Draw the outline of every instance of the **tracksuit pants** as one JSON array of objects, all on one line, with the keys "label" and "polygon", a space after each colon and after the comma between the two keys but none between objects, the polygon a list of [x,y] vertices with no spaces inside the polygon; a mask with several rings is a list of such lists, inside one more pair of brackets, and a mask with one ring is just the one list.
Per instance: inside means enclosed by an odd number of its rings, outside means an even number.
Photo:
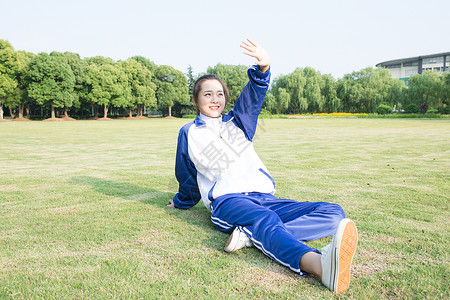
[{"label": "tracksuit pants", "polygon": [[288,199],[279,199],[271,194],[251,193],[234,193],[217,197],[212,203],[212,221],[220,231],[230,233],[238,226],[252,241],[255,246],[272,259],[298,273],[303,274],[299,266],[300,260],[305,253],[312,251],[320,254],[320,251],[309,247],[304,242],[334,235],[339,223],[345,216],[343,209],[337,204],[322,202],[300,202]]}]

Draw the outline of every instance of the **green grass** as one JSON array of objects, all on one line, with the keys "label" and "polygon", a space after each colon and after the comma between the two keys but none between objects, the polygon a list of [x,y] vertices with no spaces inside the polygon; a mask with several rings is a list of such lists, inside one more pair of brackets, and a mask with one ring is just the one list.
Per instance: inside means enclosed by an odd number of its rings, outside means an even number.
[{"label": "green grass", "polygon": [[[260,298],[295,299],[302,297],[313,299],[345,298],[364,299],[442,299],[450,297],[449,282],[450,121],[446,119],[265,119],[260,121],[255,148],[277,182],[277,196],[301,200],[338,202],[358,226],[360,241],[354,263],[350,288],[342,295],[335,295],[310,276],[301,277],[272,261],[253,247],[227,255],[222,249],[229,236],[214,228],[209,219],[210,214],[201,204],[188,211],[166,208],[166,202],[176,193],[177,186],[173,173],[178,130],[188,119],[157,119],[125,121],[27,122],[2,122],[0,128],[0,298],[23,299],[48,298],[81,299],[115,298],[246,299]],[[317,249],[325,245],[329,239],[308,243]]]}]

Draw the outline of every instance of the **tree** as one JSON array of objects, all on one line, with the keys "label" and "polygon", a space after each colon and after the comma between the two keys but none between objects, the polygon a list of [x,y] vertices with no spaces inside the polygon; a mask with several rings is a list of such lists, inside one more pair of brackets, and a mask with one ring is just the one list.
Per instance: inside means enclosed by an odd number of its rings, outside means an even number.
[{"label": "tree", "polygon": [[122,68],[125,73],[127,80],[127,84],[131,89],[131,101],[128,102],[126,106],[129,112],[129,116],[132,117],[132,108],[137,106],[137,115],[142,117],[143,113],[143,107],[156,107],[156,99],[155,94],[156,86],[151,80],[152,75],[150,71],[135,60],[129,59],[125,61],[119,62],[119,66]]},{"label": "tree", "polygon": [[[86,60],[80,58],[80,54],[69,52],[64,52],[64,56],[67,60],[68,63],[75,77],[75,82],[74,89],[75,95],[72,107],[79,108],[81,107],[81,101],[85,99],[85,91],[86,75],[88,64]],[[64,114],[66,118],[68,117],[67,108],[65,105],[64,110]]]},{"label": "tree", "polygon": [[421,109],[422,113],[425,113],[429,107],[438,108],[443,106],[441,95],[441,80],[439,72],[427,71],[422,74],[416,74],[410,77],[408,81],[408,88],[405,92],[406,95],[405,100],[405,104],[414,104],[418,105]]},{"label": "tree", "polygon": [[157,89],[156,94],[158,105],[160,109],[167,109],[169,117],[173,116],[172,115],[172,106],[177,102],[183,104],[187,104],[189,101],[189,96],[187,84],[187,80],[182,72],[174,69],[172,66],[163,65],[159,66],[155,73],[155,77],[157,80]]},{"label": "tree", "polygon": [[[142,66],[146,69],[150,71],[151,75],[151,80],[154,85],[153,88],[155,92],[155,99],[154,99],[156,102],[152,102],[149,106],[151,108],[156,108],[157,105],[156,94],[156,89],[157,91],[159,81],[157,77],[156,78],[156,73],[158,69],[158,66],[153,62],[146,58],[142,56],[135,56],[130,59],[132,59],[136,61]],[[141,115],[143,115],[142,112]]]},{"label": "tree", "polygon": [[399,100],[394,98],[399,96],[398,94],[404,84],[397,79],[393,79],[388,70],[380,68],[365,68],[365,69],[347,74],[341,79],[337,81],[337,88],[336,86],[337,96],[341,99],[343,110],[347,112],[362,112],[373,113],[381,103],[386,102],[393,106]]},{"label": "tree", "polygon": [[0,39],[0,120],[4,119],[3,118],[3,104],[13,97],[17,97],[17,89],[18,83],[16,79],[16,75],[18,67],[17,64],[17,55],[10,43],[8,41]]},{"label": "tree", "polygon": [[146,58],[142,56],[134,56],[130,58],[136,61],[151,72],[152,76],[153,76],[158,68],[158,66],[153,62]]},{"label": "tree", "polygon": [[290,95],[284,88],[280,88],[278,91],[279,98],[278,107],[277,111],[280,113],[286,113],[289,106],[290,100]]},{"label": "tree", "polygon": [[377,108],[377,113],[380,114],[384,115],[390,113],[392,109],[393,108],[386,104],[380,104]]},{"label": "tree", "polygon": [[191,99],[192,101],[192,96],[194,85],[196,81],[196,78],[194,76],[193,69],[191,65],[189,65],[187,71],[186,75],[187,79],[187,81],[189,93],[191,95]]},{"label": "tree", "polygon": [[87,98],[91,103],[103,106],[104,108],[104,119],[107,118],[109,108],[111,105],[119,107],[124,105],[128,101],[131,94],[131,89],[127,85],[127,78],[124,72],[116,65],[112,63],[112,61],[100,59],[96,59],[95,61],[92,61],[87,70],[86,78],[86,82],[89,86],[90,91],[87,96]]},{"label": "tree", "polygon": [[97,119],[98,117],[98,108],[100,104],[98,103],[97,98],[93,94],[94,84],[96,89],[95,93],[101,94],[99,87],[101,80],[100,67],[104,65],[114,65],[114,61],[110,58],[99,56],[93,57],[84,59],[86,64],[85,71],[85,75],[83,84],[83,88],[79,91],[79,95],[82,101],[90,104],[94,112],[94,118]]},{"label": "tree", "polygon": [[54,53],[50,55],[46,53],[40,53],[31,60],[29,76],[30,83],[27,88],[29,96],[33,99],[40,105],[49,105],[51,109],[51,118],[55,119],[55,107],[61,108],[66,107],[71,107],[76,95],[74,92],[75,81],[75,77],[65,57],[59,53]]},{"label": "tree", "polygon": [[27,112],[27,116],[29,116],[29,108],[31,104],[31,101],[28,94],[27,87],[29,83],[29,79],[28,75],[30,70],[30,65],[31,61],[36,55],[30,52],[19,51],[17,52],[18,68],[17,76],[16,76],[18,83],[18,95],[19,93],[18,102],[18,111],[19,119],[23,117],[24,106],[28,106]]},{"label": "tree", "polygon": [[[292,113],[296,113],[305,111],[308,107],[308,102],[304,95],[305,91],[306,81],[307,81],[304,74],[303,69],[298,68],[293,72],[287,75],[282,75],[276,78],[273,82],[271,91],[276,99],[277,105],[275,106],[277,112]],[[287,93],[289,97],[285,94]],[[286,109],[286,105],[288,106]]]},{"label": "tree", "polygon": [[336,85],[336,94],[337,96],[340,100],[340,109],[345,112],[351,112],[350,107],[352,106],[351,101],[352,103],[352,97],[351,99],[350,94],[352,83],[351,81],[345,78],[348,75],[344,75],[344,77],[337,80]]},{"label": "tree", "polygon": [[78,54],[73,53],[69,52],[62,53],[54,51],[50,53],[50,56],[54,56],[59,57],[67,63],[72,72],[74,76],[74,84],[73,89],[71,93],[71,97],[66,97],[63,102],[63,109],[64,109],[63,113],[65,118],[69,118],[68,113],[68,108],[75,106],[79,107],[79,96],[77,92],[80,87],[82,83],[83,77],[83,72],[84,70],[81,65],[81,60]]},{"label": "tree", "polygon": [[197,108],[195,104],[194,104],[192,100],[193,94],[193,89],[198,76],[194,76],[194,72],[192,67],[193,66],[189,65],[185,74],[187,81],[187,85],[188,89],[189,97],[190,100],[186,103],[175,102],[173,107],[172,108],[172,114],[175,116],[181,117],[184,115],[193,115],[197,113]]},{"label": "tree", "polygon": [[308,111],[312,113],[317,112],[321,112],[323,108],[325,103],[325,99],[322,94],[321,90],[322,82],[322,78],[319,72],[311,68],[308,67],[303,69],[304,77],[305,75],[306,81],[304,91],[304,98],[306,98],[308,105]]},{"label": "tree", "polygon": [[287,76],[287,82],[286,89],[291,96],[290,107],[290,111],[295,113],[299,112],[302,113],[308,109],[308,104],[307,100],[304,96],[304,91],[306,84],[306,79],[304,75],[303,70],[298,67],[295,71]]},{"label": "tree", "polygon": [[441,77],[441,93],[442,105],[441,109],[442,113],[446,113],[446,114],[450,113],[450,72],[445,72]]},{"label": "tree", "polygon": [[394,79],[391,86],[385,99],[385,102],[389,103],[394,109],[394,110],[398,110],[401,106],[402,101],[403,103],[403,98],[405,87],[406,89],[404,81],[400,80],[396,80]]},{"label": "tree", "polygon": [[273,94],[272,90],[269,90],[266,96],[263,104],[263,108],[264,108],[270,112],[273,113],[278,113],[277,108],[277,102],[275,97]]},{"label": "tree", "polygon": [[324,111],[329,113],[336,112],[338,111],[341,105],[341,101],[340,100],[337,96],[336,86],[336,82],[332,76],[327,74],[322,76],[322,88],[321,86],[322,95],[324,99],[325,103],[324,104]]},{"label": "tree", "polygon": [[17,81],[5,74],[0,73],[0,120],[3,120],[3,102],[15,92],[17,85]]}]

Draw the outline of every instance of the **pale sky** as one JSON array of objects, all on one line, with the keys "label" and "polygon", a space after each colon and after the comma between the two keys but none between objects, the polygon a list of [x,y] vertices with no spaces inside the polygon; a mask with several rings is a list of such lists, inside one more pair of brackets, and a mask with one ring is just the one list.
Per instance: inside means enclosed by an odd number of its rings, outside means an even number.
[{"label": "pale sky", "polygon": [[16,50],[23,50],[35,53],[57,51],[78,53],[82,57],[103,56],[123,61],[134,55],[141,55],[160,65],[167,64],[185,73],[190,64],[196,73],[206,72],[207,66],[213,66],[218,63],[252,65],[255,59],[244,55],[239,47],[241,41],[249,37],[265,48],[272,56],[272,72],[274,76],[291,73],[298,67],[311,67],[325,74],[331,74],[336,78],[383,61],[450,51],[450,0],[419,1],[415,0],[379,0],[375,1],[337,0],[296,1],[292,0],[238,0],[218,1],[196,0],[187,1],[177,0],[146,1],[142,0],[76,0],[0,0],[0,39],[7,39]]}]

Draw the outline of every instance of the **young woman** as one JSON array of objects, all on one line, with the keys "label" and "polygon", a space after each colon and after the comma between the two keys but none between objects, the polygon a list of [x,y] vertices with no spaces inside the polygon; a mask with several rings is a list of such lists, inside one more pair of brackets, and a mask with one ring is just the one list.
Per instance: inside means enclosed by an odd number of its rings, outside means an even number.
[{"label": "young woman", "polygon": [[[231,252],[244,247],[255,246],[272,259],[300,274],[308,273],[319,277],[324,285],[333,291],[340,293],[348,289],[350,277],[350,265],[357,246],[357,231],[354,223],[346,218],[343,209],[337,204],[318,202],[302,202],[274,197],[275,183],[269,172],[254,150],[252,140],[255,135],[258,116],[270,82],[270,56],[263,48],[248,39],[241,44],[245,54],[257,59],[256,64],[248,69],[249,81],[242,91],[232,111],[223,116],[222,112],[229,97],[227,87],[218,77],[211,75],[201,76],[194,85],[193,100],[199,111],[197,118],[180,129],[177,148],[175,172],[179,185],[179,191],[167,206],[187,209],[197,204],[201,198],[211,213],[211,219],[218,229],[231,234],[224,251]],[[304,242],[321,238],[333,235],[332,242],[321,251],[306,246]]]}]

